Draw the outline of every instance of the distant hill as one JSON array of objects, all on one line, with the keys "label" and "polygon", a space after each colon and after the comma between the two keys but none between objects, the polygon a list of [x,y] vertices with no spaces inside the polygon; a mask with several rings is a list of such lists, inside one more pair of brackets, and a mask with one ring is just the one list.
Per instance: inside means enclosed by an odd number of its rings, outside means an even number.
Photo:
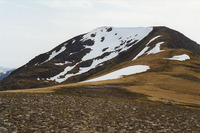
[{"label": "distant hill", "polygon": [[14,69],[9,68],[5,68],[0,66],[0,81],[7,77],[13,70],[14,72]]},{"label": "distant hill", "polygon": [[9,74],[14,70],[9,70],[11,71],[1,72],[0,73],[0,81],[7,77],[8,75],[9,77]]}]

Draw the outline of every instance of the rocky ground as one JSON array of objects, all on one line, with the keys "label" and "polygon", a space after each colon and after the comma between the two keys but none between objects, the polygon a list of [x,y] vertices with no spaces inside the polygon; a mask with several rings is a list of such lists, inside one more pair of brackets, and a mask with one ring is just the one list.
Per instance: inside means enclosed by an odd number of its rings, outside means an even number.
[{"label": "rocky ground", "polygon": [[107,86],[98,87],[94,86],[91,86],[80,89],[76,88],[63,88],[55,93],[51,94],[23,93],[0,93],[0,132],[17,133],[65,133],[72,132],[76,133],[83,132],[92,133],[99,132],[134,133],[144,132],[148,133],[163,132],[197,133],[200,132],[200,111],[198,107],[194,108],[190,108],[177,105],[151,102],[144,98],[146,96],[126,92],[126,91]]}]

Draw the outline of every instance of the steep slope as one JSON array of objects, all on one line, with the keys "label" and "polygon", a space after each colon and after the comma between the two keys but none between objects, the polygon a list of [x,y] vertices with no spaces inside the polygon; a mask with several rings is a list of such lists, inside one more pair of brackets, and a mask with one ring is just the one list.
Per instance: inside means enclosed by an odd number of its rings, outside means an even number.
[{"label": "steep slope", "polygon": [[[106,27],[102,27],[91,31],[91,32],[81,35],[75,37],[61,44],[57,47],[46,53],[40,55],[36,57],[29,62],[25,65],[11,73],[12,74],[1,82],[1,90],[10,89],[28,88],[32,88],[48,86],[54,85],[60,83],[67,83],[78,82],[82,81],[103,75],[108,73],[125,67],[131,64],[142,65],[147,65],[151,68],[146,72],[153,71],[165,71],[170,66],[165,62],[169,62],[170,59],[163,59],[166,58],[173,58],[174,54],[172,53],[178,53],[185,54],[177,51],[185,50],[185,52],[197,58],[198,59],[200,52],[200,48],[198,44],[184,36],[184,35],[178,32],[165,27],[136,28],[122,28]],[[163,58],[156,59],[154,63],[151,63],[153,60],[152,56],[160,54],[164,54]],[[148,57],[152,59],[146,59]],[[142,60],[141,59],[147,57]]]}]

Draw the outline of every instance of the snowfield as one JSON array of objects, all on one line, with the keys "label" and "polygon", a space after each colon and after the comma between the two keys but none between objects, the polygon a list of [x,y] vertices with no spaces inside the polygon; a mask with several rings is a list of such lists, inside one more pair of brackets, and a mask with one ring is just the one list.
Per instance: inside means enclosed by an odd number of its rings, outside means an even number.
[{"label": "snowfield", "polygon": [[[115,57],[120,53],[124,51],[126,51],[134,45],[136,44],[149,34],[153,29],[152,27],[146,28],[142,27],[138,28],[123,28],[105,27],[101,27],[96,29],[95,29],[88,33],[84,35],[80,41],[83,42],[89,40],[95,41],[93,42],[95,43],[91,46],[85,46],[85,48],[87,48],[91,49],[89,53],[88,53],[83,57],[81,62],[77,62],[74,66],[70,66],[66,67],[64,71],[54,76],[47,79],[48,80],[56,81],[56,82],[60,83],[64,81],[70,77],[82,74],[98,66],[102,65],[102,63],[111,59]],[[71,71],[74,68],[80,63],[84,61],[90,60],[93,59],[93,61],[91,65],[87,67],[80,67],[79,71],[77,73],[71,74],[67,72]],[[58,51],[53,51],[45,62],[49,61],[62,52],[66,49],[64,46]],[[108,55],[101,59],[97,59],[98,57],[102,55],[107,52],[108,53],[110,53]],[[55,63],[55,65],[63,65],[67,63],[58,63],[60,64]],[[158,36],[154,38],[152,40],[157,38],[161,36]],[[72,43],[76,43],[74,39]]]},{"label": "snowfield", "polygon": [[124,75],[130,75],[143,72],[148,71],[146,70],[150,69],[150,67],[146,65],[136,65],[127,67],[121,69],[107,74],[93,79],[84,81],[85,82],[90,82],[99,81],[112,79],[116,79],[122,77]]},{"label": "snowfield", "polygon": [[188,59],[190,59],[190,58],[187,54],[183,54],[181,55],[174,56],[171,58],[166,58],[170,60],[184,61]]},{"label": "snowfield", "polygon": [[131,46],[126,46],[127,43],[133,43],[133,45],[139,42],[140,41],[150,33],[153,29],[151,28],[141,28],[143,27],[137,28],[117,28],[109,27],[111,28],[105,27],[100,27],[102,28],[98,28],[84,35],[82,41],[85,41],[89,39],[94,41],[94,45],[85,47],[88,48],[92,49],[92,51],[83,57],[83,61],[93,58],[97,57],[97,56],[101,55],[104,48],[108,48],[103,52],[113,52],[114,54],[107,57],[109,59],[114,57],[118,55],[119,52],[116,52],[118,49],[120,52],[128,50]]}]

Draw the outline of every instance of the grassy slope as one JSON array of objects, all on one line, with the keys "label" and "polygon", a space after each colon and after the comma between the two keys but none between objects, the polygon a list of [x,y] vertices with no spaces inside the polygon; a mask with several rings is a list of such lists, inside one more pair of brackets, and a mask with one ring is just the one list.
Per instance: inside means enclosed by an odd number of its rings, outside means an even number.
[{"label": "grassy slope", "polygon": [[[52,93],[59,89],[76,88],[78,87],[83,88],[83,86],[99,85],[100,86],[110,84],[123,84],[119,87],[127,90],[131,92],[144,94],[148,96],[148,99],[155,101],[163,101],[161,102],[171,101],[175,103],[184,104],[190,104],[200,105],[200,82],[199,64],[200,64],[199,60],[199,56],[195,55],[188,51],[181,49],[177,50],[167,49],[163,49],[166,51],[157,54],[146,56],[144,55],[139,58],[133,62],[131,61],[125,62],[96,74],[94,77],[102,75],[109,72],[114,71],[123,67],[134,65],[149,65],[151,69],[147,72],[133,75],[125,76],[121,79],[102,81],[98,82],[84,83],[65,84],[51,87],[34,89],[20,90],[14,90],[1,92],[1,93],[8,92],[20,92],[41,93]],[[190,60],[182,61],[176,61],[168,60],[165,58],[170,58],[175,55],[179,55],[182,54],[188,54],[191,58]]]}]

